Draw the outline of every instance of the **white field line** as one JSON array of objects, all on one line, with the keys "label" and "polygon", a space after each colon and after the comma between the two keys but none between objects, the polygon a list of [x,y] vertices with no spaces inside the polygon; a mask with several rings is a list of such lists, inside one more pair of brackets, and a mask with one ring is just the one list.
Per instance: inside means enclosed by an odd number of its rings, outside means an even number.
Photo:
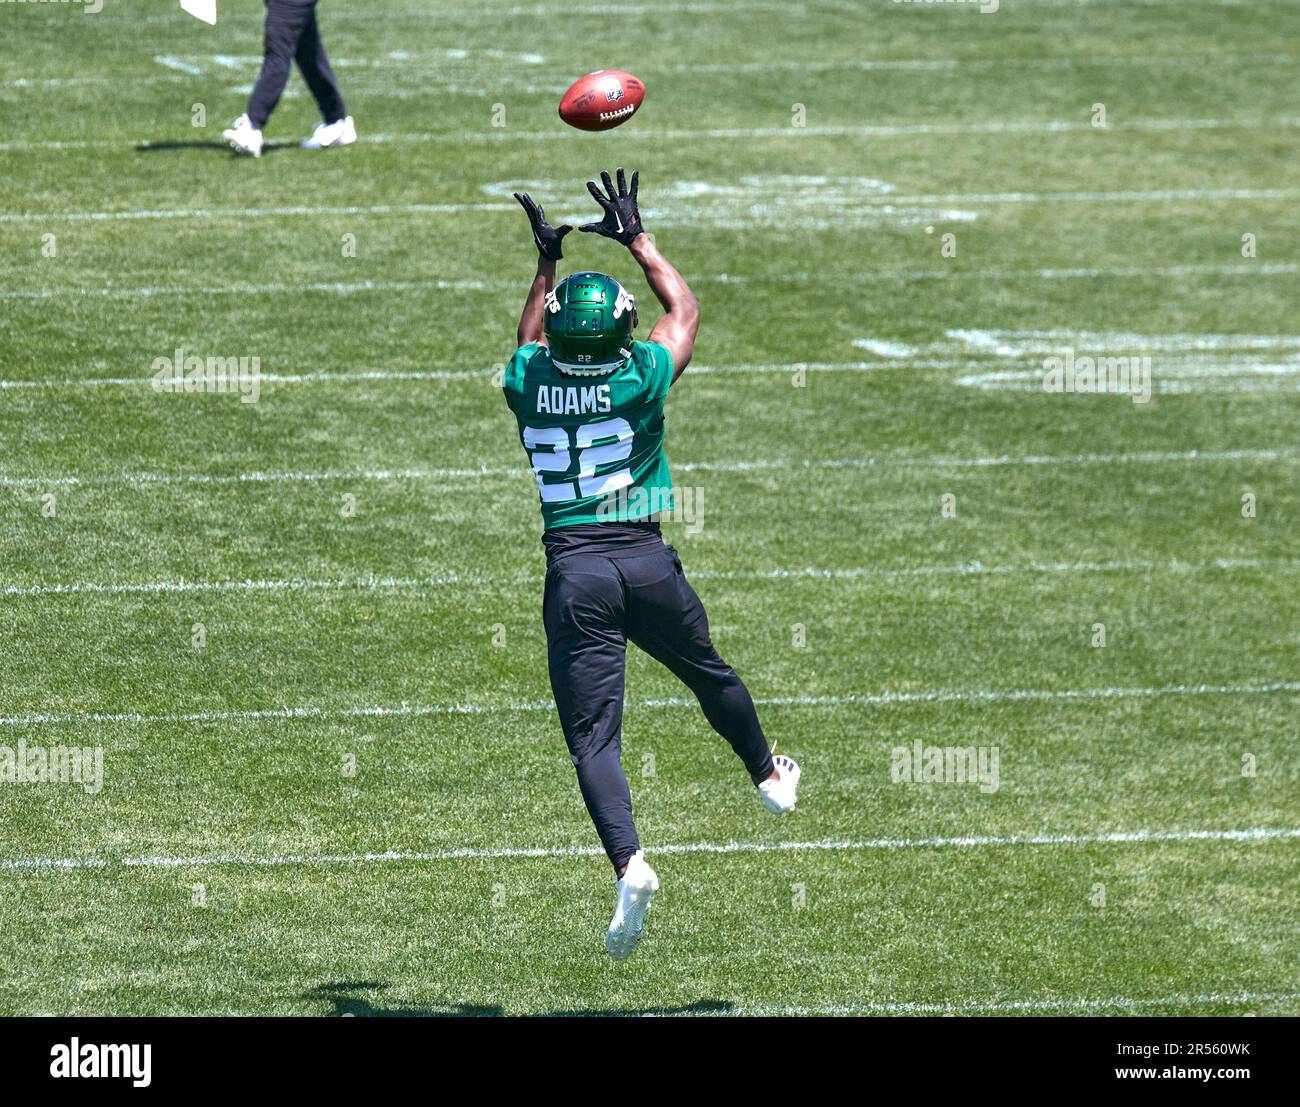
[{"label": "white field line", "polygon": [[[869,469],[878,468],[971,468],[1111,464],[1216,463],[1244,460],[1288,460],[1300,456],[1300,448],[1259,449],[1155,451],[1054,455],[1005,455],[985,457],[872,457],[806,460],[765,459],[675,463],[673,469],[679,472],[748,472]],[[297,483],[341,481],[444,480],[520,478],[529,472],[524,467],[504,467],[254,471],[232,474],[143,472],[114,474],[23,476],[0,474],[0,487],[32,487],[195,484],[211,485]]]},{"label": "white field line", "polygon": [[[833,61],[776,59],[758,62],[683,64],[641,67],[645,72],[736,73],[819,72],[925,71],[975,69],[1092,68],[1143,66],[1203,68],[1218,65],[1294,65],[1299,59],[1294,55],[1189,54],[1152,57],[1123,56],[950,58],[844,59]],[[55,77],[23,77],[0,80],[0,88],[41,88],[86,85],[131,85],[183,81],[205,73],[193,60],[211,57],[204,55],[157,55],[153,59],[157,64],[177,72],[165,74],[105,75],[82,75]],[[401,55],[372,59],[339,59],[332,63],[339,68],[345,60],[351,66],[383,71],[391,70],[394,75],[417,73],[436,77],[440,75],[439,61],[457,60],[454,50],[433,52],[397,52]],[[411,61],[428,60],[429,66],[412,70]],[[261,65],[261,56],[247,58],[250,66]],[[535,9],[519,8],[514,15]]]},{"label": "white field line", "polygon": [[[789,375],[796,373],[869,373],[904,370],[921,371],[969,370],[985,368],[990,363],[983,354],[924,360],[889,359],[880,361],[749,363],[722,365],[692,364],[690,373],[695,376],[710,374]],[[261,384],[362,383],[378,381],[444,381],[491,378],[493,368],[474,369],[376,369],[349,371],[314,370],[302,372],[262,372],[258,378]],[[1222,370],[1211,367],[1180,371],[1156,380],[1156,386],[1174,391],[1180,378],[1191,384],[1200,379],[1228,379],[1229,384],[1255,377],[1283,377],[1300,374],[1300,361],[1275,363],[1239,360],[1235,364],[1230,362]],[[103,388],[122,387],[146,389],[152,385],[152,376],[104,377],[25,379],[0,379],[0,390]],[[1023,388],[1041,387],[1042,370],[1017,369],[964,374],[952,383],[966,387],[1021,388],[1021,384],[1008,385],[1001,382],[1026,382]],[[1165,358],[1164,365],[1178,365]]]},{"label": "white field line", "polygon": [[[957,564],[892,567],[865,566],[832,568],[803,567],[762,570],[704,570],[691,573],[693,579],[748,581],[798,580],[831,581],[947,576],[993,576],[1117,573],[1193,573],[1261,570],[1291,572],[1300,567],[1300,558],[1219,558],[1204,561],[1158,560],[1153,559],[1056,562],[1034,561],[1017,564],[986,564],[977,561]],[[106,595],[204,593],[348,591],[420,591],[446,587],[511,587],[540,584],[543,577],[535,573],[496,578],[456,573],[427,576],[366,575],[336,578],[257,578],[214,580],[169,580],[130,582],[45,582],[27,585],[9,584],[0,589],[0,597],[15,598],[60,595]]]},{"label": "white field line", "polygon": [[[1157,279],[1178,276],[1274,277],[1300,273],[1300,263],[1190,264],[1169,266],[1053,268],[1024,270],[960,269],[926,270],[922,269],[766,274],[695,274],[687,276],[690,283],[746,284],[832,282],[882,283],[916,280],[1057,280],[1111,278]],[[0,299],[43,300],[70,297],[114,299],[236,295],[251,296],[311,293],[349,295],[377,292],[415,292],[500,289],[515,296],[523,286],[519,279],[452,279],[334,282],[289,282],[239,283],[217,286],[66,287],[0,290]]]},{"label": "white field line", "polygon": [[747,1015],[771,1016],[889,1014],[908,1015],[950,1014],[955,1015],[997,1012],[1015,1013],[1022,1012],[1136,1010],[1170,1007],[1240,1006],[1300,1000],[1300,992],[1237,992],[1151,997],[1060,997],[1045,999],[931,1002],[905,1001],[889,1001],[817,1006],[741,1005],[715,1012],[662,1012],[675,1017],[686,1017],[691,1014],[706,1016]]},{"label": "white field line", "polygon": [[[755,459],[743,461],[691,462],[673,464],[676,472],[745,472],[870,469],[875,468],[975,468],[1107,464],[1217,463],[1242,460],[1286,460],[1300,456],[1300,449],[1268,449],[1157,451],[1055,455],[1007,455],[968,458],[952,457],[873,457],[807,460]],[[519,478],[529,472],[524,467],[368,469],[303,471],[254,471],[232,474],[143,472],[112,474],[25,476],[0,474],[0,487],[33,487],[186,484],[209,484],[216,485],[347,481],[444,480]]]},{"label": "white field line", "polygon": [[[911,123],[868,125],[789,126],[636,130],[627,135],[628,141],[676,141],[778,139],[805,140],[818,137],[881,138],[934,135],[944,136],[1031,135],[1098,131],[1089,121],[1048,120],[1044,121],[1014,121]],[[359,142],[383,144],[401,143],[546,142],[579,142],[583,140],[559,126],[547,131],[512,131],[508,129],[450,132],[419,132],[361,135]],[[1114,133],[1134,133],[1218,130],[1271,130],[1300,127],[1300,115],[1235,119],[1138,119],[1113,123],[1103,130]],[[150,139],[90,140],[17,140],[0,143],[0,152],[58,149],[137,149],[152,146]]]},{"label": "white field line", "polygon": [[[437,214],[456,214],[475,211],[515,211],[515,205],[491,201],[450,203],[413,203],[345,206],[313,205],[266,207],[1,213],[0,223],[57,222],[87,222],[126,220],[232,219],[275,218],[299,216]],[[883,193],[878,196],[853,198],[857,208],[898,208],[916,205],[1078,202],[1083,203],[1197,201],[1212,200],[1284,200],[1300,198],[1300,188],[1275,188],[1259,189],[1225,188],[1217,189],[1174,189],[1111,191],[1020,192],[919,195],[912,196]],[[691,215],[691,204],[679,204],[663,216]],[[709,222],[707,211],[701,218]]]},{"label": "white field line", "polygon": [[[655,855],[805,852],[858,852],[924,849],[1174,843],[1212,841],[1251,842],[1300,839],[1300,828],[1255,827],[1247,829],[1110,832],[1095,834],[1031,834],[946,837],[825,840],[764,843],[747,842],[667,844],[650,848]],[[0,859],[0,869],[9,871],[122,867],[145,869],[187,868],[225,865],[276,866],[446,862],[466,860],[545,859],[604,856],[601,848],[592,846],[464,848],[424,851],[389,851],[365,853],[178,856],[146,855],[111,860],[102,858],[54,858]]]},{"label": "white field line", "polygon": [[54,213],[0,213],[0,223],[51,222],[87,222],[129,220],[225,219],[279,218],[295,216],[373,215],[402,214],[454,214],[472,211],[508,211],[511,206],[498,202],[474,202],[470,203],[413,203],[353,206],[301,205],[269,207],[86,211]]},{"label": "white field line", "polygon": [[[1152,383],[1153,391],[1158,394],[1176,394],[1214,392],[1272,392],[1300,390],[1300,367],[1300,363],[1274,365],[1258,364],[1218,368],[1210,366],[1199,370],[1183,369],[1163,377],[1156,375]],[[965,375],[953,382],[959,386],[990,390],[1043,393],[1044,370],[1011,370]]]},{"label": "white field line", "polygon": [[[945,335],[974,350],[981,350],[992,355],[1024,357],[1059,352],[1063,344],[1077,344],[1106,349],[1125,347],[1149,351],[1188,353],[1207,351],[1275,351],[1290,352],[1300,350],[1300,335],[1213,333],[1140,334],[1130,332],[1099,332],[1062,329],[1030,330],[997,330],[951,329]],[[855,345],[868,340],[856,340]]]},{"label": "white field line", "polygon": [[[420,718],[432,716],[546,712],[554,710],[553,700],[480,703],[409,704],[332,707],[313,705],[257,709],[236,709],[154,714],[137,712],[37,713],[0,716],[0,726],[28,727],[79,724],[159,724],[174,725],[209,722],[371,718]],[[886,706],[912,704],[1086,701],[1183,696],[1245,696],[1300,692],[1300,681],[1275,681],[1264,683],[1178,685],[1051,690],[1019,689],[949,690],[788,696],[756,698],[754,702],[761,706],[792,707]],[[646,708],[698,708],[696,699],[666,698],[639,701],[635,706]]]},{"label": "white field line", "polygon": [[[1216,65],[1256,64],[1256,56],[1248,54],[1171,54],[1159,57],[1113,55],[1103,56],[1092,55],[1053,57],[932,58],[807,60],[779,59],[751,62],[731,62],[691,64],[679,63],[667,66],[646,65],[641,67],[646,75],[664,71],[691,73],[773,73],[782,71],[807,72],[889,71],[974,69],[1085,68],[1138,65],[1142,66],[1197,67]],[[1262,55],[1259,64],[1291,65],[1300,60],[1289,54]]]},{"label": "white field line", "polygon": [[74,287],[0,291],[0,299],[50,299],[68,296],[113,299],[124,299],[169,296],[198,296],[207,297],[227,295],[252,296],[286,293],[293,294],[309,293],[350,294],[370,292],[487,290],[493,288],[518,290],[519,282],[505,279],[431,279],[424,280],[329,282],[301,282],[236,283],[216,286],[151,286],[114,288]]}]

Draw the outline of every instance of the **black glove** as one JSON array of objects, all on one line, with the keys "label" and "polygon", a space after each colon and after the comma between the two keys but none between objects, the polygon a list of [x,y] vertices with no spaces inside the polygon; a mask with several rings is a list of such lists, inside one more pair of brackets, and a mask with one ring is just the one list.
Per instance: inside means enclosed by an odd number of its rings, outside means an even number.
[{"label": "black glove", "polygon": [[573,229],[570,225],[563,225],[558,228],[552,227],[546,220],[543,208],[539,205],[526,193],[513,193],[514,197],[523,207],[530,221],[534,238],[540,255],[544,258],[555,262],[563,258],[561,245],[563,237]]},{"label": "black glove", "polygon": [[624,170],[620,167],[617,171],[617,193],[607,171],[601,174],[607,196],[592,180],[587,183],[588,190],[604,211],[604,218],[599,222],[582,225],[579,229],[584,232],[594,232],[613,239],[625,246],[630,246],[633,241],[644,232],[637,204],[638,172],[633,171],[630,191],[626,188]]}]

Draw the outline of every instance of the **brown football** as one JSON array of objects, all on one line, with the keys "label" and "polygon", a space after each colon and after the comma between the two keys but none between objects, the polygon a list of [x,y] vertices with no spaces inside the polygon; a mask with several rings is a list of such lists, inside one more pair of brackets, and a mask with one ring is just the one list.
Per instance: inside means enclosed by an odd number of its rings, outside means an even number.
[{"label": "brown football", "polygon": [[569,125],[582,130],[595,131],[607,130],[622,124],[639,110],[645,95],[645,85],[632,74],[619,70],[600,70],[580,78],[566,91],[559,106],[559,116]]}]

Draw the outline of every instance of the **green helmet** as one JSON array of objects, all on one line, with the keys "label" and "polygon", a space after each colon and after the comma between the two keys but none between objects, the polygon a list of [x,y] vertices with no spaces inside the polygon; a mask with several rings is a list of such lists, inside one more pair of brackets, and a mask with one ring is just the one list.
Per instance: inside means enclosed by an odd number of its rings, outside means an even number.
[{"label": "green helmet", "polygon": [[565,278],[545,298],[544,329],[553,362],[564,373],[589,376],[604,375],[624,365],[631,358],[632,332],[638,321],[634,296],[612,278],[598,272],[577,272]]}]

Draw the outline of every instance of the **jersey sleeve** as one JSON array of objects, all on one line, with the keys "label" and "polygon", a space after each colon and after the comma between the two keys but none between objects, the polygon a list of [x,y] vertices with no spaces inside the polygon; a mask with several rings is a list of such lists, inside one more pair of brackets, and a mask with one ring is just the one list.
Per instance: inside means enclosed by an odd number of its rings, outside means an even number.
[{"label": "jersey sleeve", "polygon": [[542,347],[537,343],[530,343],[518,348],[507,365],[503,376],[502,387],[507,402],[512,410],[516,410],[516,402],[523,394],[527,364]]},{"label": "jersey sleeve", "polygon": [[645,373],[648,398],[654,400],[663,400],[667,395],[673,380],[674,367],[671,352],[663,344],[647,341],[641,344],[647,353]]}]

